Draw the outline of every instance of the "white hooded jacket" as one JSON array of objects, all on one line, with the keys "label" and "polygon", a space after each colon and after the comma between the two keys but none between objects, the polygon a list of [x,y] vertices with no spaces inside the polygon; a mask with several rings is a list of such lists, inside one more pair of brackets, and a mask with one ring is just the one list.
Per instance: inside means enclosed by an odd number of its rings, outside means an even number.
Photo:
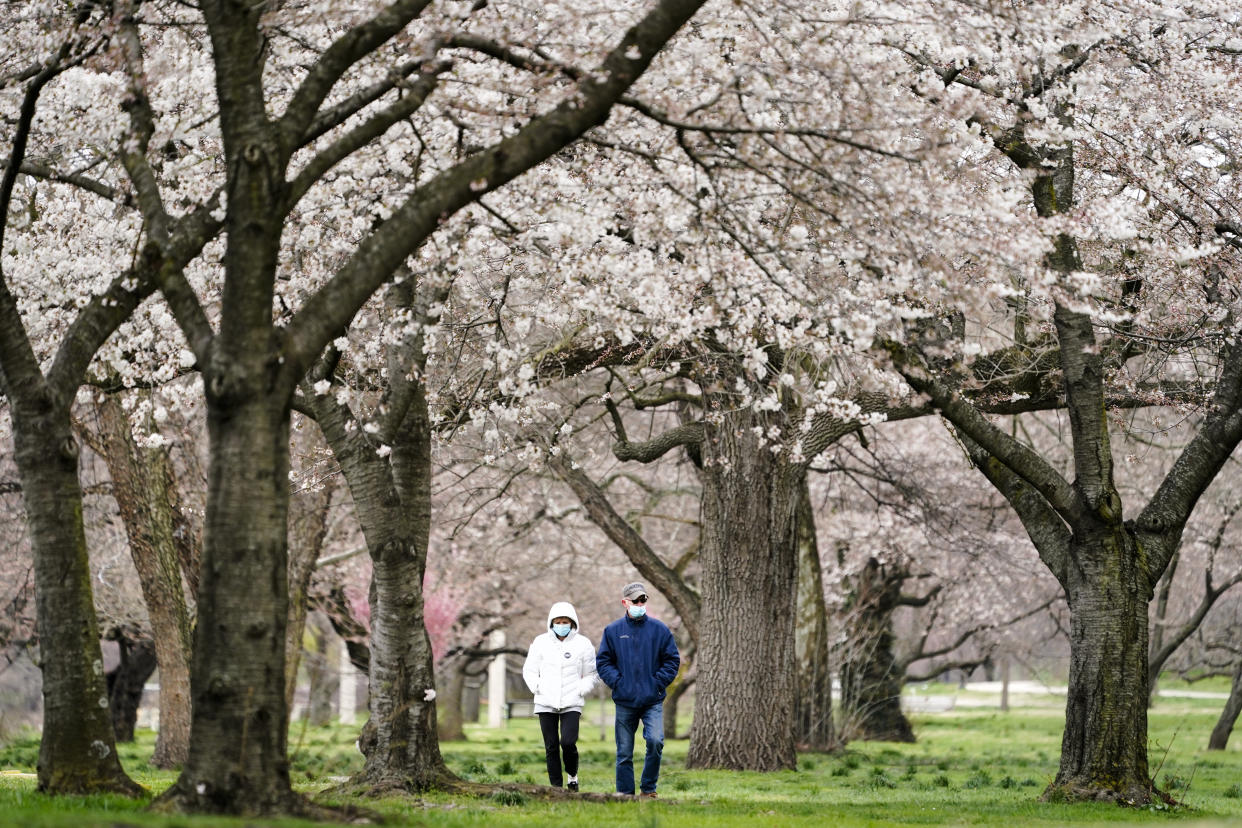
[{"label": "white hooded jacket", "polygon": [[[598,680],[595,664],[595,649],[589,640],[578,633],[578,618],[572,605],[567,602],[557,602],[549,610],[546,631],[531,642],[523,669],[523,678],[534,696],[535,712],[564,712],[582,709],[586,696],[593,688]],[[572,621],[570,633],[562,640],[551,631],[552,619],[565,616]]]}]

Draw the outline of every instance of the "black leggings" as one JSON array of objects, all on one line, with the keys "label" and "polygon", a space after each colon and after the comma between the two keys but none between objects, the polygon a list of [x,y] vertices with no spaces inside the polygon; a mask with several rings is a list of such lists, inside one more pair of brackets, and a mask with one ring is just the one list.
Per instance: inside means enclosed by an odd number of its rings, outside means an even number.
[{"label": "black leggings", "polygon": [[578,737],[581,712],[575,711],[562,713],[542,712],[538,713],[545,749],[547,770],[550,784],[554,787],[562,787],[564,783],[562,772],[561,753],[564,753],[564,770],[570,777],[578,774],[579,758],[576,744]]}]

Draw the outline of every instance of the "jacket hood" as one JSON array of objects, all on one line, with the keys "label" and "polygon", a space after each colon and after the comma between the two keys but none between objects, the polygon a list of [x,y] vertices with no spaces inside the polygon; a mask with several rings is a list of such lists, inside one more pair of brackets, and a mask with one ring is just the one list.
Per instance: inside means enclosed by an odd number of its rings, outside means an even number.
[{"label": "jacket hood", "polygon": [[561,601],[552,605],[547,618],[546,629],[550,629],[553,619],[559,617],[568,617],[572,623],[572,629],[576,631],[580,625],[574,607],[568,602]]}]

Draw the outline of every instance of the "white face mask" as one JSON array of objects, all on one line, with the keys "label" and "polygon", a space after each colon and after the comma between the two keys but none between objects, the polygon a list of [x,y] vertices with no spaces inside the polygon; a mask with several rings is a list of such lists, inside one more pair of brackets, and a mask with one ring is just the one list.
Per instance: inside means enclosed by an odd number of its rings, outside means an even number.
[{"label": "white face mask", "polygon": [[637,605],[631,604],[628,608],[628,613],[631,618],[637,619],[645,616],[646,610],[645,605]]},{"label": "white face mask", "polygon": [[553,632],[558,636],[563,637],[569,634],[572,625],[569,623],[553,623],[552,628]]}]

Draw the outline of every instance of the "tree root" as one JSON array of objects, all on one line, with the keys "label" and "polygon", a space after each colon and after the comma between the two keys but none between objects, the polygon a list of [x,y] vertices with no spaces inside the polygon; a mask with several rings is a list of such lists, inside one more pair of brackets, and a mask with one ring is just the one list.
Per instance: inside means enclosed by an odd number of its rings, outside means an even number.
[{"label": "tree root", "polygon": [[624,794],[596,792],[569,792],[562,788],[526,783],[481,783],[466,781],[450,773],[433,779],[417,779],[398,775],[370,778],[360,774],[329,790],[321,793],[318,797],[352,796],[374,798],[386,796],[418,795],[431,792],[436,792],[483,798],[502,798],[510,796],[518,800],[527,798],[549,801],[570,801],[608,802],[635,798]]},{"label": "tree root", "polygon": [[152,812],[164,814],[212,814],[247,817],[291,817],[317,821],[350,824],[379,824],[384,820],[379,814],[354,805],[328,805],[320,804],[292,791],[276,792],[264,801],[245,800],[241,797],[208,797],[186,791],[179,781],[154,800],[148,808]]},{"label": "tree root", "polygon": [[1122,807],[1146,807],[1154,803],[1160,803],[1172,807],[1178,806],[1182,804],[1166,792],[1159,789],[1150,781],[1146,784],[1136,783],[1123,788],[1098,782],[1071,781],[1052,783],[1040,797],[1040,801],[1055,803],[1086,802],[1096,801],[1113,802]]},{"label": "tree root", "polygon": [[38,791],[51,796],[76,795],[113,794],[139,799],[151,795],[148,790],[124,774],[86,780],[81,778],[67,779],[55,779],[47,786],[40,785]]}]

